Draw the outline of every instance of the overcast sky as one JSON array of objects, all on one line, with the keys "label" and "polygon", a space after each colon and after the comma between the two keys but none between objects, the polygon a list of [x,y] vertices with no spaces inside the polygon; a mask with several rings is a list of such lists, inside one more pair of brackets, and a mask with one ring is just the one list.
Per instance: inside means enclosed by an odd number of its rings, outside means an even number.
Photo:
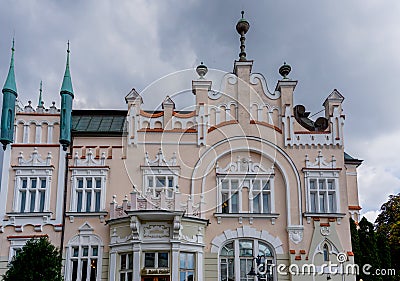
[{"label": "overcast sky", "polygon": [[[227,71],[231,71],[239,50],[239,37],[234,28],[241,10],[245,10],[245,16],[251,25],[246,42],[247,57],[254,60],[253,72],[263,73],[270,89],[274,88],[279,77],[278,70],[284,61],[292,66],[291,78],[299,81],[295,94],[295,103],[302,103],[312,112],[319,112],[325,99],[336,87],[344,96],[346,151],[355,157],[365,160],[359,171],[359,189],[361,204],[369,219],[374,219],[375,213],[386,200],[389,194],[400,192],[400,161],[396,161],[400,153],[400,123],[396,114],[399,108],[400,96],[397,89],[400,70],[400,1],[273,1],[190,1],[184,0],[143,1],[139,0],[121,1],[52,1],[0,0],[0,83],[5,80],[9,65],[11,40],[15,33],[16,46],[15,65],[19,98],[24,105],[31,99],[36,105],[40,80],[43,80],[43,97],[47,108],[54,99],[59,106],[59,92],[65,67],[66,41],[71,40],[71,73],[75,93],[74,108],[90,108],[125,109],[124,97],[134,86],[139,92],[161,77],[177,71],[195,68],[202,60],[210,68]],[[152,106],[153,97],[145,96],[145,106]],[[190,87],[190,79],[185,87]],[[161,93],[160,98],[169,93]]]}]

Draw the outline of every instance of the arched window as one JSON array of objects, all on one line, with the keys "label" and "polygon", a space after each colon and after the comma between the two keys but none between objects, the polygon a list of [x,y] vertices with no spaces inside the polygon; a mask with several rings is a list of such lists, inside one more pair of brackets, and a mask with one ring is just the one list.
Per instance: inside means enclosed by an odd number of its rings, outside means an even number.
[{"label": "arched window", "polygon": [[97,235],[93,234],[93,229],[87,222],[79,228],[79,234],[73,237],[69,242],[67,248],[66,273],[66,280],[71,281],[99,281],[101,278],[101,266],[103,247],[102,241]]},{"label": "arched window", "polygon": [[329,261],[329,248],[327,244],[324,244],[323,249],[323,253],[324,261]]},{"label": "arched window", "polygon": [[274,262],[274,255],[270,246],[261,240],[257,239],[236,239],[227,243],[221,248],[219,257],[220,265],[220,281],[231,281],[235,280],[246,281],[254,281],[254,275],[247,275],[253,271],[257,274],[258,278],[257,280],[268,281],[273,281],[273,269],[272,265]]}]

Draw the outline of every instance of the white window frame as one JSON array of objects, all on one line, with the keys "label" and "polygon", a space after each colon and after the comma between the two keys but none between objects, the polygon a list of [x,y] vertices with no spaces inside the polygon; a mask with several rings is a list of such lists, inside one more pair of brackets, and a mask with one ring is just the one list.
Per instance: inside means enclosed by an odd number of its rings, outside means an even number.
[{"label": "white window frame", "polygon": [[[275,264],[276,258],[276,254],[273,246],[269,243],[261,239],[248,238],[242,237],[244,238],[238,238],[231,240],[226,241],[220,249],[220,251],[218,254],[218,270],[220,278],[222,278],[221,273],[221,260],[225,257],[229,257],[229,260],[233,258],[234,266],[234,273],[233,280],[242,280],[240,276],[241,264],[241,260],[251,261],[251,265],[250,268],[246,268],[246,281],[253,281],[255,276],[247,276],[247,274],[250,270],[252,265],[255,269],[256,263],[254,257],[256,257],[260,254],[259,249],[259,245],[260,243],[264,244],[268,247],[270,252],[272,256],[264,259],[270,264]],[[242,256],[240,253],[240,247],[239,245],[240,241],[252,241],[252,255],[246,256]],[[233,242],[234,256],[222,256],[221,253],[222,250],[225,245]],[[272,280],[276,280],[276,273],[274,270]]]},{"label": "white window frame", "polygon": [[[179,280],[181,280],[181,273],[184,272],[185,274],[185,279],[183,280],[188,280],[188,274],[192,273],[193,279],[192,281],[196,281],[197,280],[196,277],[196,253],[194,252],[180,252],[179,255]],[[188,265],[188,255],[193,255],[193,269],[188,268],[187,263]],[[185,267],[182,267],[181,265],[181,261],[183,255],[185,258]]]},{"label": "white window frame", "polygon": [[[72,172],[71,183],[71,192],[70,211],[80,213],[95,212],[93,213],[101,212],[105,211],[105,203],[106,188],[108,169],[107,167],[103,168],[90,168],[86,167],[84,168],[71,168]],[[100,193],[100,206],[99,210],[95,210],[96,204],[96,193]],[[91,198],[90,209],[88,212],[86,208],[87,204],[87,194],[91,194]],[[82,193],[81,202],[81,210],[78,210],[79,193]],[[101,188],[96,188],[96,180],[100,180],[101,184]],[[83,179],[83,188],[79,188],[79,181]],[[91,180],[92,184],[91,188],[87,187],[88,180]]]},{"label": "white window frame", "polygon": [[[73,260],[78,260],[77,277],[76,281],[90,281],[90,260],[96,258],[97,260],[97,264],[96,281],[100,281],[102,276],[103,243],[99,236],[93,234],[93,229],[86,221],[79,229],[79,234],[71,238],[67,246],[66,253],[65,277],[65,281],[72,281],[73,267]],[[87,276],[86,280],[82,280],[80,274],[82,271],[82,263],[84,259],[88,259],[87,268]],[[83,248],[88,246],[88,256],[83,256]],[[79,250],[78,256],[74,258],[74,250],[77,246]],[[97,256],[92,253],[94,247],[97,247]]]},{"label": "white window frame", "polygon": [[[118,275],[118,280],[121,281],[130,281],[132,280],[128,278],[129,274],[132,276],[133,276],[133,252],[120,252],[122,253],[117,253],[119,254]],[[122,268],[122,256],[125,256],[125,268]],[[125,277],[121,279],[121,275]]]},{"label": "white window frame", "polygon": [[[143,174],[143,194],[150,194],[152,198],[160,198],[161,194],[164,193],[166,199],[174,199],[175,194],[178,189],[179,171],[178,167],[161,167],[142,166]],[[165,178],[165,186],[157,186],[157,178]],[[170,179],[172,180],[172,185],[168,184]]]},{"label": "white window frame", "polygon": [[[275,212],[274,187],[274,174],[268,174],[266,175],[246,175],[239,177],[236,175],[217,175],[217,184],[218,188],[217,199],[218,203],[217,208],[217,213],[236,214],[248,213],[261,214],[271,214]],[[223,194],[228,194],[228,199],[230,202],[234,193],[237,193],[238,199],[238,208],[237,212],[232,212],[232,204],[228,204],[228,212],[223,212],[224,203],[225,203]],[[247,187],[249,190],[249,196],[248,201],[249,211],[243,211],[243,197],[242,195],[243,187]],[[254,212],[254,200],[258,194],[260,195],[259,200],[259,211]],[[268,202],[269,206],[268,210],[264,210],[263,205],[263,197],[268,195]],[[260,189],[254,189],[255,182],[259,182]],[[238,182],[238,188],[232,187],[232,182]],[[263,190],[264,184],[268,184],[269,188],[268,190]],[[228,188],[223,188],[224,182],[228,182]]]},{"label": "white window frame", "polygon": [[[170,269],[171,267],[171,251],[167,250],[161,250],[155,251],[149,250],[151,251],[143,251],[142,256],[142,268],[147,269]],[[154,267],[145,267],[145,256],[147,252],[147,254],[151,253],[155,254]],[[159,264],[159,254],[161,253],[167,253],[168,255],[168,265],[165,267],[160,267]]]},{"label": "white window frame", "polygon": [[[307,211],[308,213],[317,214],[333,214],[340,213],[339,175],[338,171],[332,170],[304,170],[305,174],[306,195]],[[333,211],[329,198],[330,194],[334,196],[333,207]],[[315,210],[312,201],[312,197],[311,193],[316,195],[315,204]],[[323,203],[326,208],[322,208],[320,199],[323,195]],[[334,188],[328,188],[331,183]]]},{"label": "white window frame", "polygon": [[[14,196],[13,205],[12,209],[14,213],[25,213],[35,214],[36,213],[41,214],[49,212],[50,204],[50,190],[52,179],[52,174],[54,167],[15,167],[16,172],[15,181]],[[45,193],[43,208],[43,210],[40,210],[40,199],[41,201],[40,191],[44,191]],[[21,208],[22,192],[25,192],[25,209],[21,212]],[[31,195],[33,191],[35,194],[35,199],[33,213],[31,210]],[[41,189],[40,185],[43,179],[46,183],[46,187]],[[36,188],[32,188],[31,185],[33,179],[36,179]],[[22,188],[23,180],[27,180],[27,188]]]}]

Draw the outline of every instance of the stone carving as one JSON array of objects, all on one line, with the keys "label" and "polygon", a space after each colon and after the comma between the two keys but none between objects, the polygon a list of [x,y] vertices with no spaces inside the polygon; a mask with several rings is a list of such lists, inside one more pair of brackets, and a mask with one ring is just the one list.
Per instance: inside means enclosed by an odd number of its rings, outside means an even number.
[{"label": "stone carving", "polygon": [[336,168],[336,160],[333,154],[330,162],[326,162],[321,150],[319,150],[318,155],[315,162],[310,162],[308,155],[306,155],[305,160],[306,168]]},{"label": "stone carving", "polygon": [[161,147],[156,155],[155,160],[150,160],[148,153],[147,151],[145,154],[145,164],[149,166],[176,166],[176,154],[174,151],[173,155],[169,161],[164,157]]},{"label": "stone carving", "polygon": [[217,163],[216,172],[220,174],[244,174],[242,173],[251,174],[272,174],[274,173],[274,169],[272,166],[270,169],[266,169],[262,167],[260,163],[254,163],[251,158],[250,156],[247,158],[241,158],[239,155],[236,162],[231,162],[224,168],[219,167],[218,162]]},{"label": "stone carving", "polygon": [[24,161],[23,152],[20,152],[18,158],[18,165],[21,166],[50,166],[51,164],[51,159],[52,157],[51,152],[48,152],[46,159],[42,159],[38,152],[37,148],[35,147],[29,159],[25,160]]},{"label": "stone carving", "polygon": [[168,227],[164,225],[147,225],[149,226],[144,226],[143,229],[144,232],[143,237],[148,238],[158,238],[169,237],[170,235],[170,227]]},{"label": "stone carving", "polygon": [[75,153],[74,158],[74,166],[104,166],[105,164],[105,158],[106,158],[105,153],[104,151],[101,155],[100,160],[98,160],[94,159],[93,152],[91,148],[90,147],[88,151],[86,154],[86,159],[80,159],[79,156],[78,152]]},{"label": "stone carving", "polygon": [[326,236],[328,236],[330,233],[330,227],[326,226],[322,226],[324,227],[321,227],[320,231],[321,235]]},{"label": "stone carving", "polygon": [[303,229],[289,229],[289,237],[292,242],[296,244],[300,243],[302,241],[303,237]]}]

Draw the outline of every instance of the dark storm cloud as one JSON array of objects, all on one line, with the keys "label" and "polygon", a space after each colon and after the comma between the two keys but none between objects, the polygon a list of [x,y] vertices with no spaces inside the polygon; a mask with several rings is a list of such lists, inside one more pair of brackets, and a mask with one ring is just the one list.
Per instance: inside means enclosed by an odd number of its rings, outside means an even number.
[{"label": "dark storm cloud", "polygon": [[[295,103],[302,103],[313,112],[321,111],[324,100],[335,87],[346,97],[344,108],[346,116],[346,147],[350,153],[366,160],[360,172],[363,176],[360,180],[361,201],[366,210],[377,209],[389,193],[400,189],[399,178],[400,167],[392,153],[400,135],[399,123],[396,114],[400,96],[397,92],[397,77],[400,72],[400,57],[397,52],[400,45],[400,34],[397,30],[400,25],[400,3],[396,1],[334,1],[177,1],[22,1],[0,0],[0,83],[5,80],[9,62],[11,39],[15,29],[16,45],[16,74],[20,100],[24,103],[31,99],[36,103],[40,79],[44,81],[44,97],[47,107],[53,99],[59,104],[59,91],[65,65],[66,40],[71,40],[71,71],[76,96],[74,104],[75,108],[124,108],[124,97],[133,86],[140,91],[157,79],[172,72],[194,67],[202,61],[210,68],[231,71],[239,52],[239,36],[236,32],[235,25],[243,8],[251,26],[247,35],[246,48],[249,59],[254,59],[253,72],[262,72],[266,78],[270,89],[274,88],[279,77],[278,70],[284,60],[292,66],[291,78],[299,81],[295,94]],[[388,186],[382,188],[376,198],[374,182],[384,181]],[[166,94],[161,92],[160,99]]]}]

